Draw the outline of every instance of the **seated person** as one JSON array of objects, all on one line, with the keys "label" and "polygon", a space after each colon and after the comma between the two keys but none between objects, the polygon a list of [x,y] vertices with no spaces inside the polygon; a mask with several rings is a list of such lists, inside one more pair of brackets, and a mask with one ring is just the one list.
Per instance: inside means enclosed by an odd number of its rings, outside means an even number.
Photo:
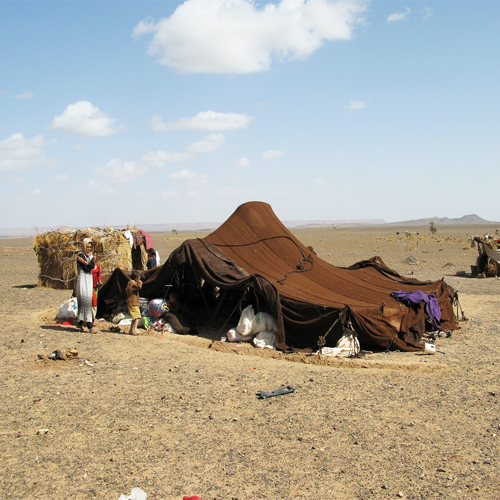
[{"label": "seated person", "polygon": [[191,315],[189,309],[181,304],[178,300],[178,293],[172,290],[168,295],[167,302],[168,312],[165,312],[162,317],[164,320],[169,322],[177,333],[185,335],[186,334],[196,335],[197,333],[196,329],[192,327],[191,320]]},{"label": "seated person", "polygon": [[154,249],[149,249],[148,252],[147,268],[148,270],[153,268],[157,266],[157,264],[156,253]]}]

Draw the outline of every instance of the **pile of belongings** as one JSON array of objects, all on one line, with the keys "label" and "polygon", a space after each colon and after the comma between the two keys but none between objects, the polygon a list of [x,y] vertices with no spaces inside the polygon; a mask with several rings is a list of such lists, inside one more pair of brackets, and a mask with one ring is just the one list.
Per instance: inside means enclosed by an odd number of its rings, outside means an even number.
[{"label": "pile of belongings", "polygon": [[260,312],[255,314],[253,306],[249,304],[242,312],[237,326],[228,330],[226,339],[230,342],[247,342],[252,341],[256,347],[274,349],[276,348],[278,325],[275,319],[271,314],[264,312]]},{"label": "pile of belongings", "polygon": [[481,237],[476,236],[471,238],[471,247],[474,247],[477,242],[478,252],[478,256],[476,261],[475,272],[478,278],[493,277],[500,276],[500,249],[499,251],[500,241],[493,238],[488,234]]}]

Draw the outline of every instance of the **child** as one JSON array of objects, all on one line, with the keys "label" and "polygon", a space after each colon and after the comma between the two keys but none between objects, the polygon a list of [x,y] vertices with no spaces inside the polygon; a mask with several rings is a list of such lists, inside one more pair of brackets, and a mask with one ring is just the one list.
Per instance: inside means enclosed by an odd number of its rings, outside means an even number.
[{"label": "child", "polygon": [[131,275],[131,279],[128,283],[126,288],[127,302],[128,309],[131,317],[132,321],[130,329],[129,334],[134,335],[139,335],[139,332],[137,328],[138,323],[141,316],[139,306],[139,291],[142,287],[142,282],[140,279],[140,272],[134,271]]},{"label": "child", "polygon": [[97,298],[99,286],[102,284],[101,273],[100,266],[97,261],[97,252],[94,252],[94,258],[95,266],[92,270],[93,284],[92,309],[94,321],[96,319],[97,307]]}]

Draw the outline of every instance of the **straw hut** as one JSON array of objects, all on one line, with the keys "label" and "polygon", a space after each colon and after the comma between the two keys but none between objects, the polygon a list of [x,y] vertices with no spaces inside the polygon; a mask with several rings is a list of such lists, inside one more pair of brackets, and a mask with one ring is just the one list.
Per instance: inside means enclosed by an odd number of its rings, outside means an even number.
[{"label": "straw hut", "polygon": [[[44,286],[56,289],[73,289],[77,271],[76,256],[82,250],[81,243],[84,238],[89,238],[93,241],[94,249],[97,253],[102,275],[109,275],[118,267],[125,270],[132,270],[132,254],[130,240],[124,235],[125,231],[111,228],[90,228],[81,230],[65,229],[51,231],[38,235],[34,239],[34,249],[40,265],[40,272],[38,280],[39,286]],[[145,248],[143,251],[139,250],[140,254],[145,253]]]}]

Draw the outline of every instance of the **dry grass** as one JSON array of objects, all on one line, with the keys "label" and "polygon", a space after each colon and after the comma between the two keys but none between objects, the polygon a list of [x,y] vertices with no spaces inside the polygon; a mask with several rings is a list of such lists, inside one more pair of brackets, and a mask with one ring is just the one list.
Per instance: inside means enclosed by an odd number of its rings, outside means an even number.
[{"label": "dry grass", "polygon": [[84,238],[90,238],[93,242],[95,251],[98,255],[98,261],[100,265],[102,274],[111,274],[116,267],[128,270],[132,270],[132,261],[129,240],[123,236],[123,231],[110,228],[90,228],[82,230],[68,230],[52,231],[37,235],[34,239],[34,249],[38,259],[40,270],[38,285],[58,289],[69,289],[73,287],[77,272],[76,257],[81,250],[81,243]]}]

